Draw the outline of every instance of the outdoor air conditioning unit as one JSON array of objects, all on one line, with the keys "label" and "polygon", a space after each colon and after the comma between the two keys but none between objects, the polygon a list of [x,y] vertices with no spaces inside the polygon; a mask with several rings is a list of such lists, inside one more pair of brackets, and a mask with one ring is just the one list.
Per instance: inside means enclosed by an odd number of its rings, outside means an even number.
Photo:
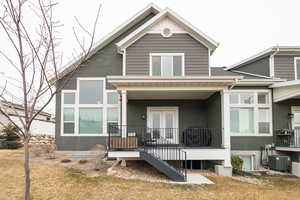
[{"label": "outdoor air conditioning unit", "polygon": [[270,169],[277,171],[285,171],[285,172],[289,171],[290,163],[290,157],[288,156],[276,155],[272,155],[268,157],[269,162],[268,163]]}]

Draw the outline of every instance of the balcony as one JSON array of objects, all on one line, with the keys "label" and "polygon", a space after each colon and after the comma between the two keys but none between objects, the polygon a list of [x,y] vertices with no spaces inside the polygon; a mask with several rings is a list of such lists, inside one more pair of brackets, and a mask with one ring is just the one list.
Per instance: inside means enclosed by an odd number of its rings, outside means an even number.
[{"label": "balcony", "polygon": [[300,127],[293,129],[281,129],[276,131],[276,143],[275,141],[276,147],[281,147],[296,148],[300,148]]},{"label": "balcony", "polygon": [[108,146],[110,150],[125,150],[136,149],[153,146],[158,147],[166,147],[164,146],[173,147],[196,148],[221,148],[222,138],[222,133],[221,129],[215,128],[199,128],[201,127],[188,128],[184,130],[180,133],[179,128],[150,128],[130,126],[110,126],[109,129]]}]

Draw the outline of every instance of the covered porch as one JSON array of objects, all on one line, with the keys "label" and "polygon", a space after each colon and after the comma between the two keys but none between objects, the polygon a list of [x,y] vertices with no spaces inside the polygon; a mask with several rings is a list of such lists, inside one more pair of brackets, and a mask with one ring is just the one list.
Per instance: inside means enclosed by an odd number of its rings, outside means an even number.
[{"label": "covered porch", "polygon": [[[159,148],[163,146],[174,147],[179,147],[183,149],[207,149],[212,151],[216,150],[223,153],[215,153],[220,156],[216,159],[224,161],[225,166],[231,166],[230,161],[229,109],[229,95],[228,91],[236,82],[240,78],[234,77],[148,77],[108,76],[108,83],[113,85],[120,93],[122,98],[121,103],[121,124],[111,127],[109,137],[109,145],[110,151],[125,151],[139,149],[151,146]],[[193,150],[186,157],[197,160],[197,156]],[[214,152],[206,152],[206,155],[214,155]],[[199,155],[199,158],[205,159],[203,156]]]}]

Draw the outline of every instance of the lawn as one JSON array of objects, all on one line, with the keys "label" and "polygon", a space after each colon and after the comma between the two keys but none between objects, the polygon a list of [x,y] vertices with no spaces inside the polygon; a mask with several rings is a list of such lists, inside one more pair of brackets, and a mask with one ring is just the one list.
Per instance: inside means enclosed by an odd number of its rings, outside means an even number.
[{"label": "lawn", "polygon": [[[93,200],[120,199],[124,200],[128,199],[132,200],[139,199],[162,199],[166,200],[181,199],[199,200],[203,199],[212,200],[216,199],[229,200],[254,200],[258,199],[285,200],[300,199],[300,179],[294,178],[262,178],[263,184],[252,184],[236,180],[231,178],[214,176],[208,177],[217,184],[211,185],[178,185],[163,183],[153,183],[136,180],[127,180],[103,175],[94,177],[89,176],[81,171],[54,165],[50,165],[36,162],[31,162],[32,186],[32,199],[39,199],[48,200],[52,199]],[[0,153],[0,200],[6,200],[22,199],[23,191],[23,174],[22,161],[15,158],[21,155],[21,151],[8,151],[2,150]]]}]

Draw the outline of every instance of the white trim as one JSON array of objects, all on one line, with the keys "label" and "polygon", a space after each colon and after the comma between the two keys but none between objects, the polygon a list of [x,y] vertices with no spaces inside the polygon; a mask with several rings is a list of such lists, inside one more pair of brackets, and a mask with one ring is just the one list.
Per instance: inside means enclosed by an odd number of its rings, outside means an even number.
[{"label": "white trim", "polygon": [[[294,70],[295,76],[295,80],[299,80],[298,77],[297,64],[297,60],[300,60],[300,57],[294,57]],[[300,72],[299,71],[299,73],[300,73]]]},{"label": "white trim", "polygon": [[[155,56],[161,56],[159,57],[166,56],[181,56],[182,59],[181,60],[182,64],[181,62],[181,68],[182,74],[179,76],[174,76],[176,75],[170,76],[173,77],[173,76],[176,77],[185,76],[185,54],[183,53],[149,53],[149,72],[150,76],[154,76],[151,74],[153,73],[152,66],[152,57]],[[161,75],[157,77],[166,77],[162,75],[162,68],[163,70],[162,65],[163,61],[161,58]],[[172,60],[172,75],[173,73],[174,69],[173,62],[173,58]]]},{"label": "white trim", "polygon": [[234,72],[247,75],[258,77],[263,78],[270,79],[270,77],[262,75],[255,74],[241,71],[237,70],[232,70],[230,71]]},{"label": "white trim", "polygon": [[127,124],[127,91],[125,90],[121,90],[121,100],[122,98],[121,105],[121,110],[122,108],[121,115],[121,122],[122,128],[124,125],[124,128],[122,132],[122,137],[126,137],[126,132],[127,132],[126,128]]},{"label": "white trim", "polygon": [[123,76],[126,76],[126,49],[124,49],[124,53],[122,55],[122,72]]},{"label": "white trim", "polygon": [[231,167],[231,143],[230,124],[230,107],[229,103],[230,91],[226,89],[223,89],[221,93],[221,107],[222,127],[222,145],[224,148],[224,167]]},{"label": "white trim", "polygon": [[208,48],[208,67],[209,73],[209,77],[211,77],[211,72],[210,59],[210,51]]},{"label": "white trim", "polygon": [[144,35],[149,27],[151,27],[161,19],[166,16],[174,20],[177,20],[177,23],[181,23],[181,25],[186,27],[183,29],[191,29],[187,32],[190,32],[191,36],[213,51],[217,48],[218,44],[217,42],[212,39],[195,27],[181,17],[169,8],[166,8],[157,15],[138,28],[130,34],[124,38],[116,44],[119,48],[119,52],[122,52],[124,48],[126,48],[136,41],[136,40]]},{"label": "white trim", "polygon": [[[253,104],[230,104],[229,102],[229,107],[232,108],[253,108],[254,114],[254,133],[232,133],[230,129],[230,135],[233,136],[273,136],[273,120],[272,101],[272,97],[271,90],[266,89],[262,89],[250,90],[244,89],[246,90],[230,90],[230,94],[235,93],[253,93],[253,100],[254,100]],[[270,133],[259,133],[258,131],[259,113],[259,109],[261,108],[265,108],[269,109],[270,125]],[[258,93],[268,93],[269,101],[268,99],[269,103],[267,104],[258,104]],[[229,120],[230,122],[230,117]]]}]

